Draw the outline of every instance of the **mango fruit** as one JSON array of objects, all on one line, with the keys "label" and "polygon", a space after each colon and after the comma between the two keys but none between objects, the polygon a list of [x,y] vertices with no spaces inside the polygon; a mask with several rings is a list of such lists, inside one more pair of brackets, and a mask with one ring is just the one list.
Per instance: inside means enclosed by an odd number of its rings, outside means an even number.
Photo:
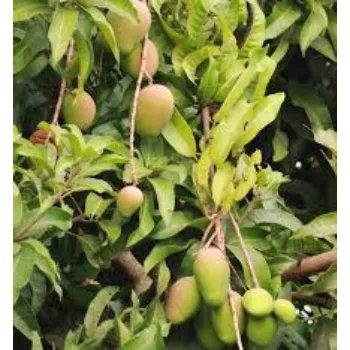
[{"label": "mango fruit", "polygon": [[[234,324],[233,314],[231,310],[229,299],[227,298],[225,302],[221,305],[217,307],[212,309],[212,323],[216,333],[219,339],[225,344],[230,345],[237,343],[237,335],[235,331]],[[242,297],[238,293],[234,292],[230,297],[234,304],[237,314],[240,333],[242,336],[244,329],[244,322],[245,318],[242,303]]]},{"label": "mango fruit", "polygon": [[84,91],[79,95],[77,94],[77,90],[70,92],[66,92],[63,98],[61,112],[62,116],[66,124],[74,124],[79,128],[84,131],[91,127],[94,121],[96,113],[96,108],[95,103],[93,99],[88,93]]},{"label": "mango fruit", "polygon": [[293,304],[293,303],[288,300],[282,299],[277,299],[274,303],[274,313],[277,318],[283,322],[287,324],[290,324],[294,322],[296,318],[296,309]]},{"label": "mango fruit", "polygon": [[272,296],[265,290],[261,288],[253,288],[246,292],[243,297],[243,305],[246,311],[251,315],[258,317],[266,316],[272,313],[274,306],[274,302]]},{"label": "mango fruit", "polygon": [[205,302],[209,305],[215,307],[223,304],[227,301],[230,278],[230,268],[223,253],[217,248],[211,247],[202,249],[199,251],[194,261],[193,268],[194,274],[201,294]]},{"label": "mango fruit", "polygon": [[123,216],[127,217],[131,216],[139,209],[142,204],[144,200],[144,196],[141,190],[135,186],[126,186],[118,192],[116,201],[118,210]]},{"label": "mango fruit", "polygon": [[248,319],[246,331],[247,338],[253,343],[260,346],[268,346],[272,341],[277,331],[277,322],[273,316],[269,315],[264,317],[258,318],[253,316],[249,316]]},{"label": "mango fruit", "polygon": [[143,136],[158,136],[171,119],[174,109],[174,98],[170,90],[165,86],[158,84],[153,84],[142,89],[139,96],[135,121],[135,130],[138,135]]},{"label": "mango fruit", "polygon": [[128,53],[132,51],[136,45],[144,38],[146,34],[149,30],[151,25],[151,14],[146,4],[140,1],[136,0],[131,1],[135,9],[136,9],[139,21],[136,22],[129,18],[125,16],[120,15],[110,11],[107,15],[107,19],[112,26],[117,43],[119,49],[121,53]]},{"label": "mango fruit", "polygon": [[176,325],[184,323],[196,314],[200,307],[200,294],[196,282],[195,278],[191,276],[181,278],[174,283],[170,288],[167,296],[165,309],[167,318],[169,322]]}]

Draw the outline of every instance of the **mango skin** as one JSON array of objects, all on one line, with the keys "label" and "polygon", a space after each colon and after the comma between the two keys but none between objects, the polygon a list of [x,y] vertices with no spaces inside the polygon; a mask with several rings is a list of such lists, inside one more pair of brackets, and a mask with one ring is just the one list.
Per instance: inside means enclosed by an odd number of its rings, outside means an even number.
[{"label": "mango skin", "polygon": [[125,54],[131,52],[136,45],[144,38],[146,34],[149,30],[151,25],[151,14],[146,4],[140,1],[133,0],[132,3],[136,10],[138,15],[139,23],[133,22],[130,18],[124,17],[112,12],[108,12],[107,19],[112,26],[117,43],[120,52]]},{"label": "mango skin", "polygon": [[268,346],[272,341],[277,331],[277,322],[273,316],[269,315],[261,318],[257,318],[249,315],[247,324],[246,333],[248,339],[255,344],[261,346]]},{"label": "mango skin", "polygon": [[225,257],[219,249],[210,247],[211,248],[205,248],[200,250],[197,255],[194,262],[193,269],[196,280],[201,294],[205,302],[209,305],[215,307],[222,305],[227,301],[230,278],[230,269]]},{"label": "mango skin", "polygon": [[123,188],[118,192],[116,202],[117,200],[117,208],[120,213],[124,216],[127,217],[131,216],[139,209],[142,204],[144,200],[144,196],[141,190],[138,188],[134,186],[126,186]]},{"label": "mango skin", "polygon": [[[134,77],[137,78],[140,71],[141,66],[142,46],[141,44],[137,44],[135,48],[131,52],[130,54],[126,56],[122,62],[125,71]],[[159,64],[159,60],[158,51],[154,43],[150,40],[148,40],[147,48],[146,65],[146,70],[149,76],[153,77],[153,75],[157,72]],[[143,79],[146,79],[146,75],[144,75]]]},{"label": "mango skin", "polygon": [[[233,316],[230,305],[229,299],[227,298],[226,302],[220,306],[216,308],[212,309],[212,323],[219,340],[228,345],[234,345],[237,341],[237,337],[234,326]],[[242,304],[242,297],[238,293],[234,292],[230,297],[234,304],[237,314],[240,334],[242,335],[244,331],[245,325],[245,319],[244,312]]]},{"label": "mango skin", "polygon": [[167,318],[170,323],[177,325],[181,324],[185,322],[191,318],[196,314],[200,307],[200,294],[194,277],[191,276],[181,278],[172,285],[169,290],[167,297],[165,309]]},{"label": "mango skin", "polygon": [[274,302],[272,296],[265,290],[261,288],[253,288],[246,292],[243,297],[243,305],[245,309],[249,314],[253,316],[260,317],[266,316],[272,313],[274,306]]},{"label": "mango skin", "polygon": [[277,318],[283,322],[287,324],[291,324],[295,321],[296,317],[296,309],[292,303],[288,300],[283,299],[279,299],[275,301],[274,306],[274,313]]},{"label": "mango skin", "polygon": [[84,91],[81,95],[77,95],[77,90],[75,90],[70,93],[65,93],[62,103],[61,114],[66,124],[74,124],[79,128],[84,131],[91,127],[94,121],[96,113],[96,107],[95,103],[93,99],[88,93]]},{"label": "mango skin", "polygon": [[143,136],[158,136],[171,119],[174,109],[174,98],[170,90],[165,86],[158,84],[153,84],[142,89],[139,96],[135,121],[135,130],[138,135]]},{"label": "mango skin", "polygon": [[205,349],[214,350],[218,350],[222,349],[224,345],[219,339],[216,334],[211,321],[211,311],[208,306],[203,303],[197,316],[195,320],[195,326],[196,334],[197,338],[200,343]]}]

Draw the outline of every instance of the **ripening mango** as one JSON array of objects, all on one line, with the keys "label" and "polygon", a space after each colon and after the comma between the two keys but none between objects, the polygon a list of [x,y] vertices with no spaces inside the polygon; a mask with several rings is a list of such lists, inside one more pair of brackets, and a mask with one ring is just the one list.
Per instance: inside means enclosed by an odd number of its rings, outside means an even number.
[{"label": "ripening mango", "polygon": [[79,128],[84,131],[91,127],[94,121],[96,113],[96,108],[95,103],[93,99],[88,93],[84,91],[78,95],[76,90],[70,92],[66,92],[63,98],[61,112],[63,118],[66,124],[74,124]]},{"label": "ripening mango", "polygon": [[251,315],[258,317],[266,316],[272,313],[274,305],[273,297],[265,290],[261,288],[253,288],[246,292],[243,297],[243,305],[246,311]]},{"label": "ripening mango", "polygon": [[111,25],[112,26],[117,43],[119,49],[121,53],[127,53],[131,52],[138,43],[143,39],[150,28],[151,24],[151,14],[146,4],[140,1],[136,0],[132,0],[132,4],[137,12],[138,18],[138,22],[133,21],[129,18],[110,11],[107,15],[107,18]]},{"label": "ripening mango", "polygon": [[123,216],[128,217],[132,215],[139,209],[142,204],[144,200],[144,196],[142,191],[138,188],[135,186],[126,186],[120,190],[117,195],[117,208],[118,210]]},{"label": "ripening mango", "polygon": [[199,293],[195,278],[191,276],[181,278],[174,283],[170,288],[167,297],[165,309],[167,318],[170,323],[178,325],[183,323],[189,319],[194,316],[199,309],[200,305],[200,293]]},{"label": "ripening mango", "polygon": [[272,341],[277,331],[277,322],[273,316],[269,315],[264,317],[256,318],[258,317],[249,316],[248,319],[246,331],[246,334],[249,340],[255,344],[261,346],[268,346]]},{"label": "ripening mango", "polygon": [[135,130],[138,135],[143,136],[158,136],[171,119],[174,109],[174,98],[170,90],[165,86],[158,84],[153,84],[142,89],[139,96],[135,121]]},{"label": "ripening mango", "polygon": [[202,303],[200,310],[195,320],[195,326],[196,334],[197,338],[202,346],[206,349],[213,350],[217,350],[222,349],[224,345],[219,339],[213,327],[211,320],[211,310],[206,304]]},{"label": "ripening mango", "polygon": [[279,319],[283,322],[287,324],[290,324],[294,322],[296,318],[296,309],[293,304],[293,303],[288,300],[283,299],[279,299],[274,302],[274,313],[277,317]]},{"label": "ripening mango", "polygon": [[194,273],[201,295],[206,303],[211,306],[218,306],[226,302],[228,294],[230,277],[230,268],[223,253],[217,248],[209,247],[211,248],[205,248],[200,250],[197,255],[194,262],[193,269]]},{"label": "ripening mango", "polygon": [[[219,339],[224,343],[228,345],[236,344],[237,340],[237,336],[235,331],[233,318],[233,314],[231,310],[230,303],[228,297],[223,304],[218,307],[212,309],[212,323],[216,333]],[[242,297],[238,293],[234,292],[230,297],[235,307],[237,314],[239,326],[240,333],[242,336],[244,329],[244,319],[245,319],[243,306],[242,305]]]}]

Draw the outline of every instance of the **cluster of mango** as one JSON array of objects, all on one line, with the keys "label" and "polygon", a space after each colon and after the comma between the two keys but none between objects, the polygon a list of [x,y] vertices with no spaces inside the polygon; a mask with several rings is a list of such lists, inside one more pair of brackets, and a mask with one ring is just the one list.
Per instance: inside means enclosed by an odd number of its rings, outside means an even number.
[{"label": "cluster of mango", "polygon": [[282,299],[273,300],[272,296],[265,290],[261,288],[254,288],[247,291],[243,297],[235,291],[230,291],[230,267],[226,257],[219,248],[212,247],[200,249],[195,258],[193,268],[194,276],[183,277],[176,281],[169,289],[166,302],[166,314],[169,322],[176,325],[181,324],[194,317],[197,337],[205,349],[220,349],[227,345],[233,345],[237,343],[237,337],[234,318],[237,317],[236,322],[240,335],[246,334],[247,338],[253,343],[260,346],[266,346],[271,343],[277,331],[277,319],[289,325],[296,319],[296,309],[290,301]]}]

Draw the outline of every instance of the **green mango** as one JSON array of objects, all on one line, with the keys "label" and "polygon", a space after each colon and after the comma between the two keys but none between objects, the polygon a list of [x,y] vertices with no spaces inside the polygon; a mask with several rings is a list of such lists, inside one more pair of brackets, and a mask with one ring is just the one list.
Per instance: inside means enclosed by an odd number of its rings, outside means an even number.
[{"label": "green mango", "polygon": [[275,301],[274,306],[274,313],[278,319],[287,324],[290,324],[294,322],[296,318],[296,309],[293,304],[293,303],[288,300],[283,299],[279,299]]},{"label": "green mango", "polygon": [[250,316],[248,318],[246,333],[248,339],[253,343],[260,346],[268,346],[272,341],[277,331],[277,322],[273,316],[269,315],[261,318]]},{"label": "green mango", "polygon": [[243,297],[243,305],[245,309],[249,314],[257,317],[261,317],[266,316],[272,313],[274,306],[274,302],[272,296],[265,290],[261,288],[253,288],[246,292]]}]

